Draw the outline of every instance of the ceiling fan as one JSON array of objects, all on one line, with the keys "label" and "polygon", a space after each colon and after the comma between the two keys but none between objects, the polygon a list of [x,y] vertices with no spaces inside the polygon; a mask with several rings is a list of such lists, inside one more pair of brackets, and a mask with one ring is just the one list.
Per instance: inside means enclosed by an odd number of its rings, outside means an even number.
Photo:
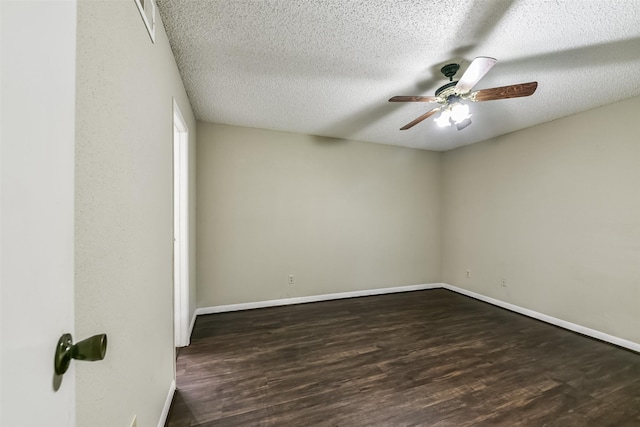
[{"label": "ceiling fan", "polygon": [[477,102],[531,96],[537,88],[537,82],[532,82],[479,90],[472,92],[470,91],[495,64],[498,60],[488,57],[476,57],[458,81],[453,81],[453,76],[458,72],[460,65],[456,63],[448,64],[442,67],[441,71],[445,77],[449,78],[450,82],[442,86],[435,91],[435,96],[393,96],[388,102],[428,102],[441,104],[441,106],[432,109],[399,129],[406,130],[435,114],[441,112],[439,117],[434,120],[441,127],[450,126],[453,122],[459,131],[471,124],[471,116],[468,105],[461,101],[468,101]]}]

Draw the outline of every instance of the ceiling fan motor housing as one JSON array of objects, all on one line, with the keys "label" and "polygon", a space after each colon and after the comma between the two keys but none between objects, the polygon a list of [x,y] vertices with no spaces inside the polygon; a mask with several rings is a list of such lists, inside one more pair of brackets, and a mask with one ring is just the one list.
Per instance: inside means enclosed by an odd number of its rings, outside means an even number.
[{"label": "ceiling fan motor housing", "polygon": [[458,82],[459,81],[453,81],[451,82],[446,84],[442,86],[435,91],[435,96],[438,97],[444,91],[450,88],[451,88],[455,87]]}]

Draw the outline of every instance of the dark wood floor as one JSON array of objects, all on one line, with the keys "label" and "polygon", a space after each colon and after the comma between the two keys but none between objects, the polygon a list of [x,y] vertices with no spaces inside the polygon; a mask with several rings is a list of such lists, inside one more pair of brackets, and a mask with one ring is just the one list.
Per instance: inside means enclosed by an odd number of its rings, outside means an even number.
[{"label": "dark wood floor", "polygon": [[640,355],[478,301],[446,290],[422,291],[211,315],[198,317],[190,347],[181,350],[178,358],[177,391],[167,426],[469,426],[640,426]]}]

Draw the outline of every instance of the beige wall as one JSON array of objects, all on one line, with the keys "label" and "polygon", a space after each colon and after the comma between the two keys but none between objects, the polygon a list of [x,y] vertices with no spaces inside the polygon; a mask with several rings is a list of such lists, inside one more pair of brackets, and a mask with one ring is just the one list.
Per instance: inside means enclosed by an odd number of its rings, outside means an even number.
[{"label": "beige wall", "polygon": [[[198,306],[203,307],[396,286],[438,282],[440,278],[440,154],[427,151],[198,122],[197,208]],[[294,286],[288,284],[288,274],[295,274]]]},{"label": "beige wall", "polygon": [[[640,342],[640,151],[634,119],[640,108],[640,98],[634,98],[442,154],[385,146],[198,122],[198,307],[202,307],[411,284],[443,282],[634,342]],[[295,285],[287,285],[287,274],[295,274]]]},{"label": "beige wall", "polygon": [[[636,122],[640,108],[640,97],[628,100],[445,153],[443,159],[443,281],[482,294],[639,343],[640,339],[640,141]],[[471,270],[471,278],[465,278],[465,270]],[[506,287],[500,285],[504,276]]]},{"label": "beige wall", "polygon": [[157,15],[156,43],[152,44],[133,0],[129,1],[105,1],[81,0],[78,9],[76,155],[76,257],[76,338],[80,339],[98,333],[107,332],[109,342],[106,358],[102,363],[77,363],[77,425],[96,427],[129,426],[135,413],[140,427],[157,426],[173,377],[173,329],[172,248],[173,244],[172,171],[172,97],[176,97],[191,133],[191,146],[195,143],[195,122],[163,28]]}]

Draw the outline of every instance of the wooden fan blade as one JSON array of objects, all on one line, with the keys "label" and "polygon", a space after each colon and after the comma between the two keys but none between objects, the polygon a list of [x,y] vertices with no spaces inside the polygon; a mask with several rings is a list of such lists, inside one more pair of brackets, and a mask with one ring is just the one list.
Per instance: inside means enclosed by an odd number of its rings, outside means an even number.
[{"label": "wooden fan blade", "polygon": [[431,96],[395,96],[391,98],[390,97],[389,102],[437,102],[438,98]]},{"label": "wooden fan blade", "polygon": [[440,108],[435,108],[431,110],[415,119],[401,128],[399,129],[402,130],[406,130],[426,119],[440,110]]},{"label": "wooden fan blade", "polygon": [[538,83],[536,82],[528,82],[530,83],[517,84],[501,87],[484,89],[474,92],[470,98],[474,101],[485,101],[503,99],[522,97],[530,96],[536,91]]},{"label": "wooden fan blade", "polygon": [[465,94],[469,92],[495,64],[498,60],[488,57],[478,57],[473,60],[456,85],[455,89],[458,94]]}]

